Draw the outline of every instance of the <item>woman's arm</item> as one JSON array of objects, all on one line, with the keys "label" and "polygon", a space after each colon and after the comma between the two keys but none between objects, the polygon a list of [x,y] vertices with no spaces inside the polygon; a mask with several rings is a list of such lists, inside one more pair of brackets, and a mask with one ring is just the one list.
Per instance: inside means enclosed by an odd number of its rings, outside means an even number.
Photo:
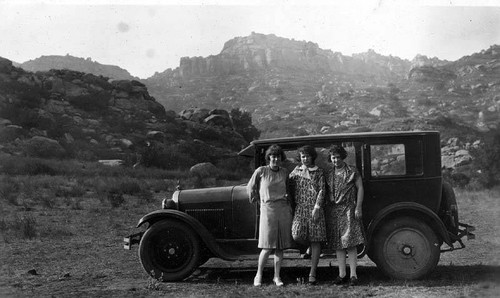
[{"label": "woman's arm", "polygon": [[261,173],[261,168],[257,168],[254,172],[247,185],[247,194],[251,203],[254,203],[259,200],[257,198],[261,197],[259,195],[260,180],[261,176],[260,171]]},{"label": "woman's arm", "polygon": [[313,221],[316,222],[319,220],[320,209],[324,206],[325,194],[326,189],[325,182],[325,177],[323,171],[320,175],[318,183],[318,190],[319,190],[317,194],[315,205],[312,212]]},{"label": "woman's arm", "polygon": [[355,212],[355,218],[359,220],[362,216],[362,205],[364,197],[364,191],[362,179],[360,175],[357,175],[356,182],[355,182],[357,190],[357,198]]}]

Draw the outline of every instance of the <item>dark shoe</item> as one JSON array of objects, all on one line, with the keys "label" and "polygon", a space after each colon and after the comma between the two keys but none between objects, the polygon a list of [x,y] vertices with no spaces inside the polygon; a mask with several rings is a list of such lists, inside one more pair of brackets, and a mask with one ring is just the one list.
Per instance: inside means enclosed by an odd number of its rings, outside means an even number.
[{"label": "dark shoe", "polygon": [[342,277],[338,276],[333,282],[333,284],[338,285],[344,284],[348,282],[349,280],[350,279],[346,276]]},{"label": "dark shoe", "polygon": [[311,276],[311,274],[308,278],[308,284],[313,285],[317,285],[317,281],[315,276]]},{"label": "dark shoe", "polygon": [[356,286],[358,284],[358,280],[357,277],[354,276],[350,278],[349,285],[352,286]]}]

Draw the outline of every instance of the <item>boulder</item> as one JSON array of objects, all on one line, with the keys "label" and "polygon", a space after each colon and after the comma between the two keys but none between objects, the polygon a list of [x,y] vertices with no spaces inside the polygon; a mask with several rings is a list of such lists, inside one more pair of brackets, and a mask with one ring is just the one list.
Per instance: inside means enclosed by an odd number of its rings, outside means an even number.
[{"label": "boulder", "polygon": [[193,121],[201,123],[205,118],[209,116],[209,111],[208,109],[198,108],[190,108],[188,109],[182,110],[179,114],[182,119]]},{"label": "boulder", "polygon": [[159,131],[149,131],[146,136],[147,136],[148,139],[154,140],[161,141],[165,138],[165,134],[163,132]]},{"label": "boulder", "polygon": [[192,175],[202,179],[217,176],[218,172],[217,168],[212,163],[208,162],[203,162],[205,163],[199,163],[195,165],[190,168],[190,172]]},{"label": "boulder", "polygon": [[225,117],[222,115],[211,115],[204,119],[205,124],[219,126],[229,128],[233,128],[233,126],[230,118]]},{"label": "boulder", "polygon": [[120,166],[124,164],[124,161],[120,159],[113,159],[109,160],[98,160],[99,163],[108,166]]}]

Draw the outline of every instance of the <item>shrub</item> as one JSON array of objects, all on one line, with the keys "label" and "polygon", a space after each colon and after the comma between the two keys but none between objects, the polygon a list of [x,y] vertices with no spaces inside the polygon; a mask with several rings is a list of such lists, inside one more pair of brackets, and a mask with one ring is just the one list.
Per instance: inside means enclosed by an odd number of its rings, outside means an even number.
[{"label": "shrub", "polygon": [[55,196],[60,197],[68,198],[73,197],[79,197],[83,196],[86,192],[85,188],[82,185],[78,184],[68,186],[64,185],[58,185],[55,191]]},{"label": "shrub", "polygon": [[76,107],[85,111],[99,111],[101,112],[107,109],[109,101],[111,97],[110,93],[107,91],[93,91],[89,94],[81,95],[67,98],[69,102]]},{"label": "shrub", "polygon": [[141,193],[142,189],[141,190],[141,186],[137,181],[130,179],[125,179],[127,180],[121,182],[119,186],[120,191],[124,194],[135,195],[133,194]]},{"label": "shrub", "polygon": [[472,177],[475,183],[481,185],[486,188],[491,188],[500,183],[500,163],[498,162],[500,159],[500,128],[498,128],[489,132],[485,135],[483,144],[478,148],[471,149],[470,152],[473,157]]},{"label": "shrub", "polygon": [[122,205],[125,201],[124,196],[123,198],[123,193],[120,189],[114,188],[110,188],[112,189],[108,190],[107,198],[109,203],[110,203],[113,208],[116,208]]},{"label": "shrub", "polygon": [[26,142],[25,147],[26,154],[31,157],[50,158],[62,158],[65,154],[65,150],[57,141],[43,137],[36,136]]},{"label": "shrub", "polygon": [[251,113],[237,109],[232,109],[230,112],[230,116],[233,122],[234,127],[237,132],[240,133],[247,142],[250,142],[256,139],[258,139],[261,133],[252,123]]},{"label": "shrub", "polygon": [[142,190],[137,196],[140,202],[144,202],[146,203],[153,202],[154,200],[153,194],[150,191],[146,190]]},{"label": "shrub", "polygon": [[19,186],[17,182],[13,179],[9,177],[3,177],[0,181],[0,197],[8,203],[12,205],[17,206],[18,204],[17,198],[18,196]]},{"label": "shrub", "polygon": [[32,215],[28,214],[26,214],[21,217],[17,216],[15,220],[15,224],[18,229],[20,230],[21,234],[24,239],[32,239],[36,237],[37,233],[37,224],[35,219]]}]

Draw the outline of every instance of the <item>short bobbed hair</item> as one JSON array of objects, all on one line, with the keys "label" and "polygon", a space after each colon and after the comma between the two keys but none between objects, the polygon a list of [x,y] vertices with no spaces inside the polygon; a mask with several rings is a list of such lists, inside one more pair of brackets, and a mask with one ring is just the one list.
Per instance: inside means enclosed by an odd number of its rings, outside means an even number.
[{"label": "short bobbed hair", "polygon": [[273,144],[275,145],[272,145],[266,150],[265,155],[265,159],[268,163],[271,155],[279,156],[281,161],[284,161],[286,158],[285,154],[281,147],[279,145]]},{"label": "short bobbed hair", "polygon": [[347,151],[340,145],[332,145],[329,150],[329,162],[331,162],[331,156],[335,154],[338,154],[343,161],[347,156]]},{"label": "short bobbed hair", "polygon": [[300,154],[309,155],[312,159],[312,163],[315,164],[315,161],[317,157],[317,153],[314,147],[313,147],[309,145],[305,145],[305,146],[300,147],[297,152],[297,159],[299,162],[301,161]]}]

